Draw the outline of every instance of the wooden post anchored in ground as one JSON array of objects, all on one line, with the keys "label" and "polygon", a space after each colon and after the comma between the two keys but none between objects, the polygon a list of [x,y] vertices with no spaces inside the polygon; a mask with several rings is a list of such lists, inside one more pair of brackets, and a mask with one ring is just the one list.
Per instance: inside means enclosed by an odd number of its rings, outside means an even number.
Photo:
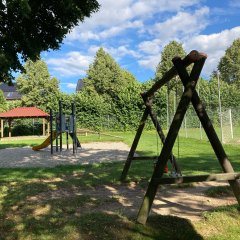
[{"label": "wooden post anchored in ground", "polygon": [[[184,86],[184,92],[180,101],[176,112],[161,152],[158,158],[156,166],[151,179],[138,215],[137,221],[140,223],[145,224],[158,188],[158,184],[166,184],[188,182],[214,181],[223,180],[227,180],[229,183],[240,206],[240,173],[235,173],[231,164],[216,133],[210,120],[205,110],[195,89],[199,76],[207,56],[196,51],[192,51],[186,58],[182,60],[178,57],[174,58],[173,62],[175,69],[179,76]],[[189,176],[173,178],[162,178],[164,167],[171,152],[178,133],[190,102],[191,102],[207,135],[224,173],[211,175]],[[186,69],[186,62],[195,63],[189,76]],[[152,94],[155,88],[159,87],[161,80],[155,83],[149,92]]]},{"label": "wooden post anchored in ground", "polygon": [[4,121],[5,120],[1,119],[1,138],[5,137],[4,136]]},{"label": "wooden post anchored in ground", "polygon": [[46,134],[45,120],[45,118],[42,119],[43,127],[43,136],[47,135]]},{"label": "wooden post anchored in ground", "polygon": [[[201,60],[195,63],[192,70],[190,76],[183,76],[187,79],[183,79],[188,83],[185,89],[174,117],[164,144],[156,165],[146,193],[138,215],[137,220],[140,223],[145,224],[152,206],[152,204],[156,194],[158,186],[154,179],[157,178],[161,178],[164,172],[164,168],[166,164],[171,152],[179,131],[184,117],[190,103],[193,92],[198,80],[200,73],[205,61],[205,58],[201,58]],[[173,61],[177,71],[182,71],[179,68],[177,63],[183,60],[176,58]]]}]

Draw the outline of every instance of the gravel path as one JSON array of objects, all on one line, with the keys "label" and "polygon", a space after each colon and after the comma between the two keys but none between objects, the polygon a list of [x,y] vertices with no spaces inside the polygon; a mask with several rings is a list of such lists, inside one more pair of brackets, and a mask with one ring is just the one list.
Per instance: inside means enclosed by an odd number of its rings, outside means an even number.
[{"label": "gravel path", "polygon": [[4,149],[0,150],[0,168],[4,168],[29,167],[53,167],[59,165],[85,164],[97,162],[116,161],[121,161],[126,160],[129,150],[129,146],[121,142],[98,142],[92,143],[82,144],[82,149],[78,149],[78,151],[74,156],[71,149],[66,151],[66,146],[63,146],[63,150],[61,153],[54,150],[54,154],[52,156],[49,148],[38,151],[33,151],[30,147],[16,148],[12,148]]}]

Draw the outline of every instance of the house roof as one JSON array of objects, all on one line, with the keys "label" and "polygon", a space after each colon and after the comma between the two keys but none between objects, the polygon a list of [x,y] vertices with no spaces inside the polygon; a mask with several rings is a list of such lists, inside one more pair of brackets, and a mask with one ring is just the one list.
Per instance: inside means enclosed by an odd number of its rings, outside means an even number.
[{"label": "house roof", "polygon": [[16,86],[16,84],[11,85],[13,86],[9,86],[9,85],[4,83],[0,83],[0,90],[2,90],[5,98],[7,99],[5,100],[16,100],[21,99],[21,94],[17,91]]},{"label": "house roof", "polygon": [[80,90],[83,88],[84,84],[83,79],[79,79],[77,83],[76,90],[76,92],[82,91]]},{"label": "house roof", "polygon": [[0,118],[29,118],[40,117],[42,118],[49,117],[49,114],[35,107],[18,107],[3,113],[0,113]]}]

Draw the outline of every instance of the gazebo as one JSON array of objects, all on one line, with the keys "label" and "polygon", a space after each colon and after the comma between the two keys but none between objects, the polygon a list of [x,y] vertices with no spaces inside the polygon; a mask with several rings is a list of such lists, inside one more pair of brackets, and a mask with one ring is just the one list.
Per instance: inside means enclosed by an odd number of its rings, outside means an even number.
[{"label": "gazebo", "polygon": [[[0,113],[1,125],[1,138],[5,137],[4,136],[4,120],[8,122],[9,128],[9,137],[11,137],[12,121],[15,119],[34,118],[42,118],[43,120],[43,135],[47,134],[46,133],[45,124],[46,119],[50,118],[49,117],[49,114],[35,107],[18,107],[3,113]],[[49,130],[49,124],[48,126],[48,132]]]}]

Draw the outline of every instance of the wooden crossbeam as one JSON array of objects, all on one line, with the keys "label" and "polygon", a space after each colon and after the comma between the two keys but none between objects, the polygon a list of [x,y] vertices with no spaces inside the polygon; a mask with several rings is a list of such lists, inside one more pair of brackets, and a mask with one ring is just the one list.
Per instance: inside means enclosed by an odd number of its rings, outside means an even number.
[{"label": "wooden crossbeam", "polygon": [[206,175],[198,175],[192,176],[176,177],[172,177],[154,178],[153,180],[154,184],[176,184],[185,183],[198,182],[217,181],[228,181],[233,180],[240,179],[240,172],[238,172],[233,173],[225,173]]},{"label": "wooden crossbeam", "polygon": [[143,157],[140,156],[138,157],[132,157],[131,160],[155,160],[159,157],[157,156],[141,156]]}]

